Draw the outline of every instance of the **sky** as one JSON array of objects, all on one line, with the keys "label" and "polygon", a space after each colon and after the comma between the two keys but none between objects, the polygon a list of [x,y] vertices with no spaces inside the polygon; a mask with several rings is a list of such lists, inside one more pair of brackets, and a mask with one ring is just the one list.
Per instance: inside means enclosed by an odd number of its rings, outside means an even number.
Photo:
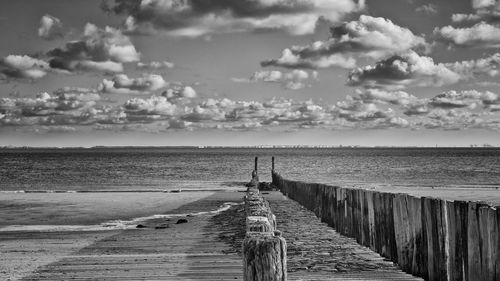
[{"label": "sky", "polygon": [[0,146],[112,146],[133,145],[144,146],[213,145],[226,146],[269,145],[461,146],[486,144],[500,146],[500,71],[500,2],[492,0],[367,0],[43,0],[0,0]]}]

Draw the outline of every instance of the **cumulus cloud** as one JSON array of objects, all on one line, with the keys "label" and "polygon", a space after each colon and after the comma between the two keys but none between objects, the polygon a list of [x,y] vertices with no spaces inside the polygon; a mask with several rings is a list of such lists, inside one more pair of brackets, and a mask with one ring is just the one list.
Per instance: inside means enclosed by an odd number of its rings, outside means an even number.
[{"label": "cumulus cloud", "polygon": [[419,86],[438,86],[456,83],[462,79],[461,75],[449,69],[445,64],[439,63],[435,63],[432,58],[425,56],[421,56],[412,51],[402,55],[396,55],[384,60],[378,62],[374,65],[370,65],[352,70],[348,76],[348,85],[353,86],[361,86],[367,88],[401,89],[410,85]]},{"label": "cumulus cloud", "polygon": [[281,71],[275,70],[271,70],[273,71],[256,71],[249,80],[255,81],[274,82],[281,82],[283,75]]},{"label": "cumulus cloud", "polygon": [[472,0],[471,3],[474,10],[474,14],[453,14],[451,19],[455,22],[479,22],[477,21],[495,22],[500,19],[500,2],[493,0]]},{"label": "cumulus cloud", "polygon": [[35,128],[35,132],[40,134],[51,133],[66,133],[75,132],[78,130],[74,127],[70,126],[62,126],[57,125],[53,126],[42,126]]},{"label": "cumulus cloud", "polygon": [[8,55],[0,60],[0,80],[11,79],[33,79],[31,80],[39,79],[43,77],[50,71],[50,67],[48,63],[42,60],[25,55]]},{"label": "cumulus cloud", "polygon": [[485,126],[483,125],[488,124],[482,119],[480,114],[458,109],[446,110],[438,109],[433,111],[429,114],[429,118],[421,121],[419,125],[425,128],[430,129],[458,130],[461,130],[469,128],[475,128]]},{"label": "cumulus cloud", "polygon": [[480,20],[482,18],[478,15],[476,14],[469,14],[457,13],[452,15],[452,20],[454,23],[471,22],[475,22]]},{"label": "cumulus cloud", "polygon": [[295,35],[310,34],[314,32],[317,22],[320,18],[329,21],[338,22],[344,15],[362,10],[365,6],[362,0],[356,3],[352,0],[327,1],[323,0],[297,0],[293,1],[277,0],[257,0],[253,1],[237,0],[230,1],[208,0],[144,0],[140,1],[134,0],[116,0],[104,2],[103,10],[126,16],[125,27],[129,32],[144,33],[153,33],[161,31],[168,35],[177,36],[196,37],[216,33],[222,33],[252,31],[262,29],[281,29]]},{"label": "cumulus cloud", "polygon": [[291,68],[325,68],[335,66],[347,68],[355,67],[356,59],[361,57],[365,58],[380,59],[392,55],[407,51],[411,49],[424,50],[428,47],[424,38],[413,34],[409,29],[397,25],[387,19],[363,15],[356,21],[346,22],[341,25],[331,28],[331,38],[325,41],[318,41],[306,46],[294,46],[283,50],[280,58],[263,61],[261,66],[277,66]]},{"label": "cumulus cloud", "polygon": [[[249,82],[255,82],[259,81],[275,83],[280,83],[284,88],[292,90],[297,90],[305,88],[309,86],[308,81],[313,80],[318,80],[318,74],[315,70],[310,74],[306,71],[298,69],[295,69],[289,72],[282,72],[278,70],[264,70],[256,71],[248,81]],[[247,82],[247,80],[233,79],[234,82]]]},{"label": "cumulus cloud", "polygon": [[168,89],[162,93],[162,96],[167,97],[168,101],[170,101],[176,103],[186,100],[193,99],[197,97],[198,96],[196,90],[190,86],[175,85],[174,87]]},{"label": "cumulus cloud", "polygon": [[411,104],[419,99],[415,96],[403,91],[387,91],[379,89],[366,89],[361,91],[357,91],[358,96],[353,98],[356,100],[360,100],[364,103],[385,103],[397,105],[403,105],[403,106]]},{"label": "cumulus cloud", "polygon": [[84,92],[73,89],[60,89],[52,95],[47,93],[40,93],[34,98],[4,98],[0,99],[0,113],[5,116],[0,120],[0,124],[6,126],[10,125],[14,126],[33,125],[53,126],[70,125],[83,125],[95,123],[99,120],[110,120],[102,107],[97,104],[101,97],[96,93],[90,92]]},{"label": "cumulus cloud", "polygon": [[40,22],[40,26],[38,30],[38,36],[46,40],[52,40],[56,38],[64,37],[62,24],[60,20],[61,19],[59,19],[48,14],[46,14],[41,18]]},{"label": "cumulus cloud", "polygon": [[490,77],[495,77],[500,74],[499,70],[500,64],[500,53],[496,53],[486,57],[473,60],[458,61],[453,63],[447,63],[446,66],[450,69],[468,79],[479,78],[483,76]]},{"label": "cumulus cloud", "polygon": [[145,74],[141,77],[135,78],[130,78],[125,74],[116,74],[111,80],[105,79],[102,81],[97,89],[103,93],[124,94],[147,94],[161,89],[166,87],[170,84],[165,81],[161,75],[153,74]]},{"label": "cumulus cloud", "polygon": [[458,28],[460,27],[447,26],[434,29],[434,34],[439,37],[443,41],[456,46],[463,47],[492,48],[496,48],[500,46],[500,27],[484,22],[480,22],[470,27]]},{"label": "cumulus cloud", "polygon": [[480,105],[488,106],[500,103],[499,96],[492,92],[488,91],[482,92],[474,90],[468,90],[459,92],[455,91],[450,91],[442,93],[436,96],[429,100],[429,105],[434,107],[446,109],[455,108],[465,108],[467,107],[473,109]]},{"label": "cumulus cloud", "polygon": [[369,121],[374,121],[380,119],[386,119],[394,117],[394,111],[391,109],[384,110],[377,107],[377,105],[373,103],[366,103],[359,101],[355,100],[349,101],[342,101],[337,103],[336,111],[338,114],[338,116],[352,122]]},{"label": "cumulus cloud", "polygon": [[428,14],[437,14],[438,12],[436,5],[429,3],[416,8],[416,11]]},{"label": "cumulus cloud", "polygon": [[135,98],[127,100],[124,105],[125,112],[127,115],[129,120],[139,120],[148,121],[164,119],[166,117],[174,116],[178,110],[177,106],[169,101],[166,97],[160,96],[152,96],[146,99],[139,98]]},{"label": "cumulus cloud", "polygon": [[138,62],[136,66],[137,66],[138,69],[153,70],[169,69],[174,67],[175,65],[174,63],[167,61],[151,61],[153,62],[146,63],[142,62]]},{"label": "cumulus cloud", "polygon": [[222,130],[280,130],[285,131],[312,128],[319,128],[331,130],[356,128],[371,129],[382,129],[399,128],[420,129],[425,128],[451,130],[473,128],[499,129],[498,123],[492,121],[500,109],[499,95],[493,92],[472,90],[462,91],[447,91],[430,98],[418,98],[404,91],[386,91],[378,89],[358,90],[356,96],[347,98],[334,104],[327,104],[310,100],[302,101],[280,98],[274,98],[264,102],[231,100],[226,98],[218,99],[200,99],[195,96],[192,87],[177,85],[175,93],[131,98],[120,104],[105,104],[96,90],[81,88],[61,88],[52,94],[42,93],[33,98],[0,98],[0,126],[26,126],[42,132],[60,132],[78,130],[82,125],[98,130],[159,132],[169,130],[217,129]]},{"label": "cumulus cloud", "polygon": [[119,30],[108,26],[102,29],[91,23],[87,23],[82,36],[79,40],[69,42],[62,48],[56,48],[46,53],[50,58],[49,63],[52,68],[74,71],[80,70],[87,71],[99,71],[112,73],[123,72],[123,63],[138,62],[140,58],[140,54],[135,48],[130,39]]}]

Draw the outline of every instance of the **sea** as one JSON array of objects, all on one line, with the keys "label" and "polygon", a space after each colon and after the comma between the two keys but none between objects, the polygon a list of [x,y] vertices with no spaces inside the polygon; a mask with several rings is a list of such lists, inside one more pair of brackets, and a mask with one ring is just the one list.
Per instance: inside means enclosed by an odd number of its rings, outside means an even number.
[{"label": "sea", "polygon": [[342,186],[388,186],[457,188],[458,187],[500,187],[500,148],[363,148],[359,147],[337,148],[242,148],[171,147],[153,148],[136,147],[116,148],[99,147],[97,148],[68,148],[64,149],[38,148],[0,149],[0,192],[84,192],[107,191],[168,191],[182,189],[197,189],[230,188],[243,185],[250,180],[254,164],[254,158],[258,156],[258,169],[260,181],[271,181],[271,157],[275,157],[275,170],[288,179],[331,184]]}]

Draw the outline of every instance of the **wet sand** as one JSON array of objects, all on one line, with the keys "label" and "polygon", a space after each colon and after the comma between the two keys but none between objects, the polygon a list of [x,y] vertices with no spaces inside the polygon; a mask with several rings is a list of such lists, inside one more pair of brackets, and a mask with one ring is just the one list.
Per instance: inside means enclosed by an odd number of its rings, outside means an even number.
[{"label": "wet sand", "polygon": [[111,193],[101,192],[93,193],[3,193],[0,200],[0,228],[9,225],[86,225],[97,224],[111,220],[127,220],[148,215],[165,213],[193,201],[212,195],[215,192],[190,192],[182,193],[142,192],[138,193],[132,192],[115,192]]},{"label": "wet sand", "polygon": [[[0,205],[0,280],[17,280],[28,275],[36,269],[58,261],[65,257],[106,238],[112,237],[126,231],[114,228],[102,229],[98,231],[65,231],[67,226],[98,225],[109,220],[129,220],[140,217],[147,217],[157,214],[177,214],[182,211],[193,213],[204,211],[213,211],[221,201],[231,198],[223,198],[211,205],[193,204],[205,198],[213,196],[216,192],[146,193],[11,193],[3,194]],[[11,225],[27,226],[33,228],[29,230],[8,231]],[[32,229],[41,228],[46,226],[43,231]],[[236,195],[236,191],[226,193]],[[61,229],[53,228],[60,225]],[[187,209],[182,206],[192,206]]]}]

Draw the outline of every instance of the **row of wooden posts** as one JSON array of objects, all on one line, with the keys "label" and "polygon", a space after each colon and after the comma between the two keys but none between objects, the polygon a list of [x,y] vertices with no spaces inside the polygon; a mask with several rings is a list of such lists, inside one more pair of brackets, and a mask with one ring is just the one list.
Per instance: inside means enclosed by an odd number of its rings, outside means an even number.
[{"label": "row of wooden posts", "polygon": [[259,183],[257,173],[257,156],[255,159],[255,169],[252,173],[252,179],[248,187],[247,192],[244,198],[246,219],[246,235],[243,244],[243,248],[244,266],[243,271],[244,281],[287,281],[286,242],[277,229],[276,218],[272,212],[268,202],[263,198],[258,189]]},{"label": "row of wooden posts", "polygon": [[366,246],[397,263],[404,271],[431,281],[452,281],[456,280],[483,281],[500,281],[500,208],[477,202],[459,201],[449,201],[438,199],[352,188],[345,188],[320,184],[287,180],[273,171],[272,175],[273,183],[284,194],[315,213],[318,217],[344,235],[356,238],[358,243]]},{"label": "row of wooden posts", "polygon": [[[258,157],[255,157],[255,161],[254,170],[256,173],[258,170]],[[275,158],[273,155],[272,160],[272,171],[274,171],[275,167]]]}]

